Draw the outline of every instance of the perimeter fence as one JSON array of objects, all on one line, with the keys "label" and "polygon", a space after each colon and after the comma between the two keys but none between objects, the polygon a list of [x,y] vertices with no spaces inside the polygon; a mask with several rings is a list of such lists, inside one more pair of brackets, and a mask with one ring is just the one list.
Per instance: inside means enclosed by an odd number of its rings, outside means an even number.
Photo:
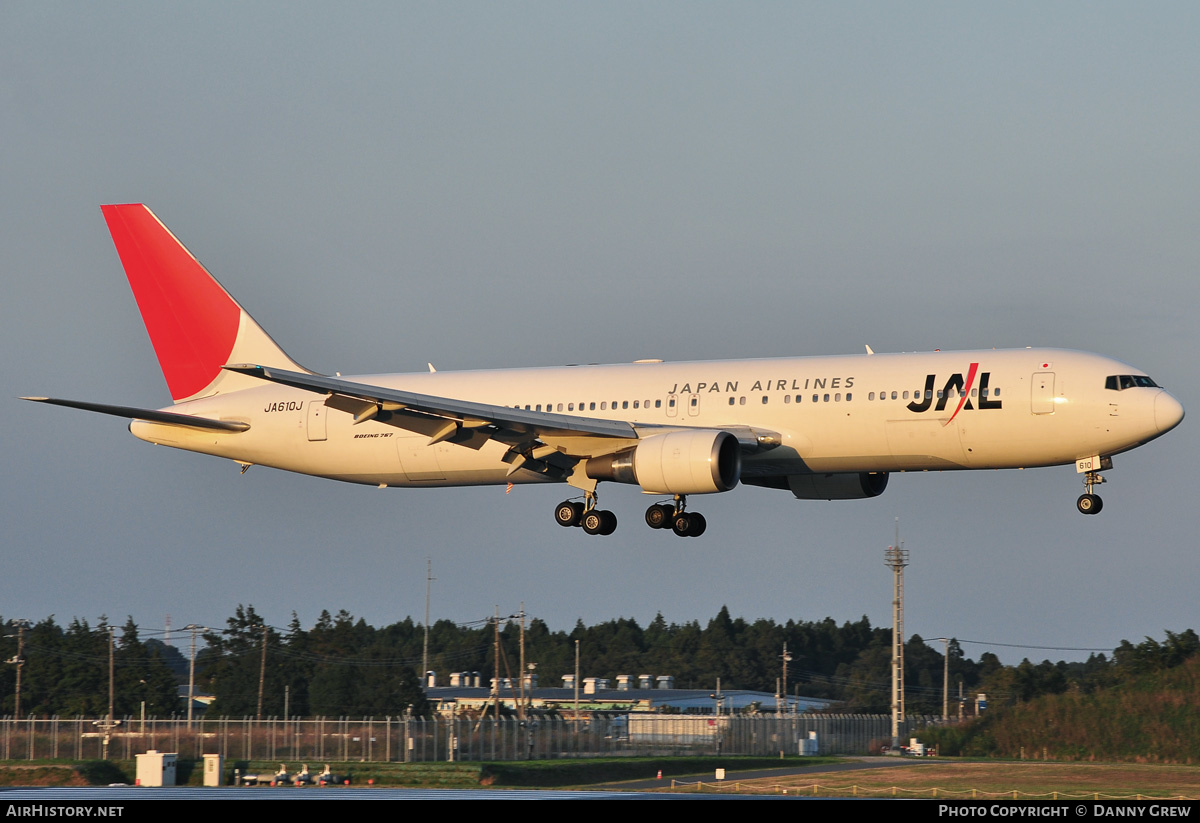
[{"label": "perimeter fence", "polygon": [[[879,715],[840,715],[740,716],[606,714],[578,720],[555,718],[516,719],[365,717],[266,719],[207,718],[203,720],[123,718],[115,728],[105,729],[104,721],[85,718],[0,719],[0,760],[131,758],[150,749],[173,752],[186,759],[216,753],[232,760],[429,762],[436,761],[484,761],[631,756],[761,755],[795,754],[815,733],[816,753],[824,755],[858,755],[870,753],[891,740],[891,718]],[[901,726],[902,741],[937,718],[912,716]]]}]

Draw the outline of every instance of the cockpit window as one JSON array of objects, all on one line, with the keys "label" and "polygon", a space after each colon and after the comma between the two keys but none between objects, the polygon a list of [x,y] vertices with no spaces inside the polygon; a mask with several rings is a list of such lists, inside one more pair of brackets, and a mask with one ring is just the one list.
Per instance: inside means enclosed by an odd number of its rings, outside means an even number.
[{"label": "cockpit window", "polygon": [[1131,388],[1140,387],[1158,388],[1157,384],[1149,377],[1144,375],[1113,375],[1106,378],[1105,389],[1118,391]]}]

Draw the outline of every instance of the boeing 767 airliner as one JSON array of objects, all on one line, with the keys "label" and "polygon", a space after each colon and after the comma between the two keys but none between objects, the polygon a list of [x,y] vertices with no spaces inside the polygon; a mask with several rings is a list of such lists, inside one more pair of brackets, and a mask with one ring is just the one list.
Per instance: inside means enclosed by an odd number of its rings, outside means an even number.
[{"label": "boeing 767 airliner", "polygon": [[599,481],[629,483],[663,499],[646,509],[647,525],[694,537],[705,531],[705,518],[687,507],[688,495],[731,491],[739,482],[790,492],[799,499],[855,499],[881,495],[892,472],[1075,465],[1086,486],[1076,505],[1086,515],[1100,512],[1101,498],[1093,492],[1115,454],[1138,447],[1177,426],[1185,415],[1181,403],[1138,368],[1097,354],[1055,349],[877,354],[677,363],[648,360],[628,364],[506,370],[329,377],[296,364],[143,204],[101,207],[175,404],[158,410],[38,397],[27,399],[130,418],[129,431],[145,441],[232,459],[245,469],[256,464],[354,483],[403,487],[564,482],[582,493],[555,508],[558,524],[607,535],[617,527],[615,515],[596,506]]}]

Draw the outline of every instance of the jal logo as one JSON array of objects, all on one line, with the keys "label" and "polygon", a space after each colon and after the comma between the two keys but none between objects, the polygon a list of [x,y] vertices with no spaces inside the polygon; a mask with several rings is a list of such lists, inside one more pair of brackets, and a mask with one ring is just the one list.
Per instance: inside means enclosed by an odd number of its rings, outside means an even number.
[{"label": "jal logo", "polygon": [[935,411],[939,412],[944,411],[953,391],[958,394],[958,402],[956,408],[944,425],[951,423],[959,412],[965,409],[970,410],[974,408],[971,393],[978,377],[978,409],[1000,409],[1003,401],[989,398],[989,386],[990,372],[978,372],[979,363],[971,363],[966,378],[960,373],[951,374],[937,394],[934,406],[934,388],[937,378],[934,374],[927,374],[924,389],[920,396],[907,406],[910,411],[920,413],[928,411],[932,404]]}]

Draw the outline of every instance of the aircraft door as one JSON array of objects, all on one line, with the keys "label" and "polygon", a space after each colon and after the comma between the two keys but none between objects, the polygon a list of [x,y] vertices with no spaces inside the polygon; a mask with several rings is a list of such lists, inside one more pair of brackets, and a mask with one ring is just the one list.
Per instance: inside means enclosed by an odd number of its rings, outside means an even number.
[{"label": "aircraft door", "polygon": [[697,393],[689,395],[687,400],[688,408],[688,416],[697,416],[699,413],[699,407],[700,395]]},{"label": "aircraft door", "polygon": [[307,426],[308,441],[327,441],[327,428],[326,424],[327,408],[323,401],[309,401],[308,405]]},{"label": "aircraft door", "polygon": [[1031,399],[1031,412],[1036,415],[1043,414],[1052,414],[1055,410],[1055,372],[1039,372],[1034,374],[1031,383],[1032,390]]},{"label": "aircraft door", "polygon": [[669,395],[666,399],[666,415],[669,417],[676,417],[678,413],[678,399],[676,395]]}]

